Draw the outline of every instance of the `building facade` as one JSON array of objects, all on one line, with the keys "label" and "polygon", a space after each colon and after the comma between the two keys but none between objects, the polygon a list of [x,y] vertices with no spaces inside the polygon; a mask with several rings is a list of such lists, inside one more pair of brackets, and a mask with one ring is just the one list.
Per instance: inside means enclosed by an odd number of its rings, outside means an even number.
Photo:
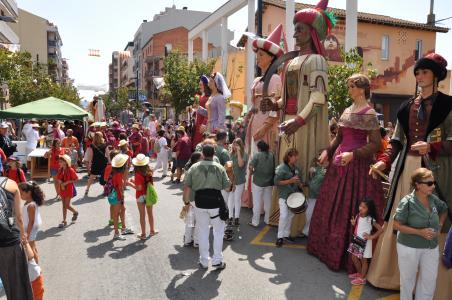
[{"label": "building facade", "polygon": [[[143,20],[143,21],[134,36],[134,47],[132,52],[134,61],[133,73],[138,74],[138,89],[146,94],[149,102],[155,103],[157,95],[156,87],[153,78],[163,76],[162,69],[163,58],[166,53],[176,49],[183,53],[187,53],[188,37],[188,31],[209,15],[210,13],[206,12],[190,10],[186,7],[179,9],[174,6],[168,7],[163,11],[153,17],[152,21]],[[215,47],[219,47],[221,43],[220,36],[220,26],[219,24],[208,30],[209,46],[209,52],[214,53]],[[194,49],[198,51],[199,55],[201,51],[201,40],[195,42]],[[228,31],[228,35],[227,42],[233,39],[233,32]]]},{"label": "building facade", "polygon": [[128,42],[128,43],[124,49],[125,50],[120,53],[120,87],[126,87],[130,88],[135,86],[135,77],[136,77],[133,71],[134,60],[132,55],[133,51],[133,46],[134,48],[133,42]]},{"label": "building facade", "polygon": [[15,31],[13,30],[11,25],[18,21],[19,12],[16,0],[0,0],[0,47],[6,48],[12,50],[16,50],[14,47],[20,43],[19,37]]},{"label": "building facade", "polygon": [[19,38],[21,46],[19,50],[30,52],[33,62],[45,65],[47,65],[48,73],[56,83],[66,83],[69,81],[68,70],[68,62],[63,60],[61,48],[63,44],[57,26],[46,19],[22,9],[18,9],[18,22],[11,25],[12,28]]},{"label": "building facade", "polygon": [[[370,63],[379,74],[372,82],[372,102],[378,112],[383,113],[386,121],[395,120],[397,110],[400,104],[414,94],[416,83],[413,74],[413,70],[416,60],[428,53],[435,51],[436,37],[436,32],[448,32],[448,28],[439,27],[424,23],[420,23],[398,19],[387,16],[358,12],[358,50],[362,54],[365,67]],[[341,57],[340,52],[345,42],[345,10],[332,8],[337,20],[336,26],[323,42],[327,55],[327,59],[331,63],[341,63]],[[264,0],[263,21],[262,30],[265,37],[279,24],[285,24],[285,1],[275,0]],[[449,80],[444,80],[440,85],[440,89],[447,92],[449,88]],[[298,11],[304,8],[314,6],[295,2],[295,10]]]}]

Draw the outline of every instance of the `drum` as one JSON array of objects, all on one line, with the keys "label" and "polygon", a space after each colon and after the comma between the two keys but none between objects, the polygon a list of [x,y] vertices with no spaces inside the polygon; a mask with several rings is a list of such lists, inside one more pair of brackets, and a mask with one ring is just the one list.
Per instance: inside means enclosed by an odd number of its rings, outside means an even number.
[{"label": "drum", "polygon": [[299,214],[305,212],[307,208],[307,204],[306,199],[304,194],[300,192],[298,192],[290,194],[286,201],[286,203],[290,211],[291,211],[295,214]]}]

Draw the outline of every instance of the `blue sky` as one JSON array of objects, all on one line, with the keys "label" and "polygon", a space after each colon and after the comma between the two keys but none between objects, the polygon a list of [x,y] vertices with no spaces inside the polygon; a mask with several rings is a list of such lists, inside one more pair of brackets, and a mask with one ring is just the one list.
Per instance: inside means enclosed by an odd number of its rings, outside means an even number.
[{"label": "blue sky", "polygon": [[[58,26],[63,42],[62,55],[69,59],[69,75],[75,79],[75,84],[100,85],[108,85],[108,64],[111,59],[111,52],[115,50],[123,50],[127,42],[133,39],[134,34],[143,19],[151,20],[155,14],[174,4],[179,8],[186,6],[192,10],[199,10],[212,12],[225,3],[226,0],[132,0],[125,1],[109,0],[17,0],[19,7],[49,20]],[[358,11],[387,15],[393,17],[420,22],[426,22],[429,10],[430,0],[358,0]],[[229,29],[235,31],[235,38],[238,39],[246,27],[247,14],[246,8],[239,11],[228,19]],[[445,56],[449,63],[449,69],[452,64],[452,54],[449,49],[452,45],[452,32],[445,34],[437,33],[437,52]],[[437,20],[452,16],[452,0],[436,0],[434,10]],[[345,9],[346,0],[330,0],[328,6]],[[88,49],[100,49],[102,56],[98,58],[88,56]],[[437,25],[448,27],[452,27],[452,18]],[[295,1],[314,5],[318,0]]]}]

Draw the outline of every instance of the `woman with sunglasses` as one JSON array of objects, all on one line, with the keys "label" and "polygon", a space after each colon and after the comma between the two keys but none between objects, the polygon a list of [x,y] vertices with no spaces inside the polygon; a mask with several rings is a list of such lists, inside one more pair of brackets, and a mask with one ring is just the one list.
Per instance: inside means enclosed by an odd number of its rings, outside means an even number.
[{"label": "woman with sunglasses", "polygon": [[415,295],[416,299],[432,299],[435,291],[439,260],[438,235],[447,217],[447,205],[435,195],[433,193],[435,189],[435,183],[432,171],[425,168],[418,168],[413,173],[411,177],[411,187],[415,190],[400,200],[394,216],[394,229],[398,231],[397,240],[397,244],[398,264],[400,272],[400,300],[406,300],[411,299],[415,285],[416,287]]},{"label": "woman with sunglasses", "polygon": [[[416,81],[416,95],[402,104],[397,113],[397,122],[388,147],[383,154],[377,157],[377,162],[369,171],[374,177],[378,171],[389,171],[393,162],[397,161],[391,181],[388,199],[384,215],[385,221],[385,231],[379,238],[368,273],[367,280],[373,285],[380,288],[393,289],[399,289],[399,272],[396,257],[396,237],[393,233],[393,217],[401,199],[410,192],[410,180],[412,172],[421,167],[431,169],[436,180],[435,193],[443,200],[448,202],[449,215],[439,236],[440,249],[442,249],[452,220],[452,186],[451,182],[452,170],[452,97],[438,91],[438,84],[447,77],[447,62],[440,54],[431,53],[416,62],[413,70]],[[449,299],[452,294],[452,273],[447,271],[444,266],[440,266],[438,271],[435,300]]]},{"label": "woman with sunglasses", "polygon": [[348,273],[355,273],[351,255],[348,255],[347,250],[352,238],[353,228],[349,220],[358,214],[360,202],[367,197],[374,201],[376,209],[377,223],[382,223],[381,215],[384,208],[384,202],[382,186],[380,181],[368,175],[368,168],[374,161],[374,155],[380,148],[380,138],[379,123],[374,109],[369,105],[370,93],[370,80],[365,74],[354,74],[347,79],[348,92],[353,102],[351,106],[345,109],[338,121],[338,132],[328,148],[322,152],[318,161],[323,165],[330,162],[317,198],[310,222],[308,245],[307,250],[317,257],[333,270],[338,270],[346,266]]}]

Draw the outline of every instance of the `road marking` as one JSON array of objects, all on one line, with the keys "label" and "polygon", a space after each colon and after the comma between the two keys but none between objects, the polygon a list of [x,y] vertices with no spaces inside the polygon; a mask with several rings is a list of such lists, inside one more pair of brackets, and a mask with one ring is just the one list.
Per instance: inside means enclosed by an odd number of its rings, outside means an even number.
[{"label": "road marking", "polygon": [[349,293],[347,300],[359,300],[361,296],[364,286],[362,285],[356,286],[358,285],[353,285]]},{"label": "road marking", "polygon": [[400,300],[400,294],[394,294],[392,295],[380,298],[377,300]]},{"label": "road marking", "polygon": [[[251,245],[261,246],[276,247],[275,243],[269,242],[263,242],[262,240],[269,231],[271,227],[267,224],[250,243]],[[353,285],[348,295],[347,300],[360,300],[364,287],[364,285],[357,286]],[[392,295],[377,299],[380,300],[400,300],[400,294],[394,294]],[[284,245],[282,247],[286,248],[301,249],[306,249],[306,246],[304,245],[282,244]]]},{"label": "road marking", "polygon": [[[263,246],[276,247],[275,243],[271,242],[263,242],[262,240],[264,236],[268,233],[271,227],[268,225],[266,225],[250,243],[250,244],[258,246]],[[304,245],[282,244],[284,245],[282,247],[286,248],[299,249],[306,249],[306,246]]]}]

